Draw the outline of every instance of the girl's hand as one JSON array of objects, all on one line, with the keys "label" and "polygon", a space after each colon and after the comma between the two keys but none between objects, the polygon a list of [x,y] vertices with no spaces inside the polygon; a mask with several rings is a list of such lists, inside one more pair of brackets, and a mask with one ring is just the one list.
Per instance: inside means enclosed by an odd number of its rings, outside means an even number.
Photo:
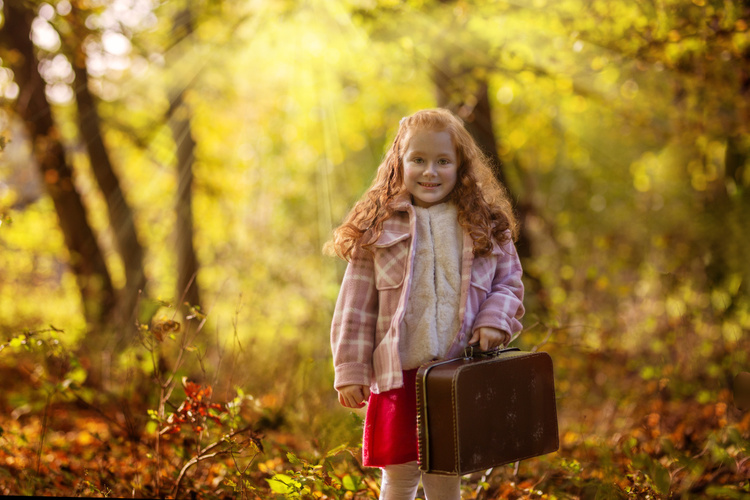
[{"label": "girl's hand", "polygon": [[478,341],[480,344],[480,349],[485,351],[506,345],[511,341],[511,335],[507,332],[490,327],[481,327],[474,331],[472,336],[469,341],[469,345]]},{"label": "girl's hand", "polygon": [[346,385],[337,390],[340,404],[346,407],[353,408],[360,408],[365,405],[370,395],[369,387],[364,385]]}]

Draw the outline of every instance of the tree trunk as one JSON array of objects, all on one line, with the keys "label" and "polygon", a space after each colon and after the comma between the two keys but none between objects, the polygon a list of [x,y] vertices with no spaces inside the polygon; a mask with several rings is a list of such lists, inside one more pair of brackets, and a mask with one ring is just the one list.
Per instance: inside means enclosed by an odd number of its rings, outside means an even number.
[{"label": "tree trunk", "polygon": [[182,100],[182,94],[177,94],[174,98],[175,112],[170,121],[170,125],[176,146],[178,184],[175,201],[176,221],[176,247],[178,262],[177,296],[192,305],[200,305],[200,295],[196,280],[198,269],[198,263],[194,248],[194,233],[192,203],[192,195],[194,152],[196,144],[192,134],[188,105]]},{"label": "tree trunk", "polygon": [[114,232],[116,245],[124,266],[126,282],[118,301],[118,314],[123,322],[133,323],[129,319],[133,316],[140,291],[145,288],[146,282],[143,264],[144,251],[136,232],[133,213],[124,196],[117,176],[114,171],[107,148],[102,137],[101,122],[94,98],[88,87],[88,74],[80,47],[71,47],[75,53],[82,54],[78,61],[73,61],[76,85],[75,94],[78,107],[78,119],[81,136],[87,148],[92,170],[105,199],[111,226]]},{"label": "tree trunk", "polygon": [[[176,150],[178,183],[175,201],[176,223],[176,248],[178,264],[177,297],[192,305],[200,305],[200,295],[197,283],[198,263],[194,246],[194,232],[192,202],[193,170],[196,143],[191,128],[191,111],[184,99],[183,89],[174,89],[170,100],[173,111],[170,117],[169,123],[174,139]],[[176,13],[173,23],[173,34],[181,33],[184,38],[193,32],[192,15],[187,8]]]},{"label": "tree trunk", "polygon": [[[449,68],[451,64],[445,63],[442,68],[437,68],[433,74],[433,80],[436,86],[437,101],[439,106],[450,109],[463,119],[467,129],[482,150],[492,162],[495,174],[500,182],[505,186],[511,199],[515,201],[520,223],[520,230],[517,245],[519,255],[522,259],[531,257],[532,253],[531,241],[527,225],[524,222],[527,216],[531,214],[533,208],[529,203],[525,203],[513,192],[506,181],[499,155],[492,118],[492,108],[486,80],[479,80],[472,76],[470,70],[453,72],[444,68]],[[471,93],[467,93],[466,89],[471,89]]]},{"label": "tree trunk", "polygon": [[725,176],[733,181],[738,188],[743,187],[745,165],[747,161],[747,155],[740,145],[741,137],[736,136],[727,138],[725,154]]},{"label": "tree trunk", "polygon": [[81,293],[85,317],[90,324],[102,324],[115,306],[115,296],[108,270],[94,233],[87,221],[85,207],[73,183],[72,172],[67,162],[59,131],[53,120],[51,107],[45,97],[45,83],[38,70],[39,65],[30,36],[34,13],[25,7],[23,2],[6,2],[2,3],[5,20],[3,31],[4,44],[18,54],[12,59],[16,82],[21,90],[15,104],[16,113],[23,119],[28,130],[37,164],[40,169],[47,190],[53,202],[70,256],[70,265],[75,275]]},{"label": "tree trunk", "polygon": [[[725,173],[710,185],[710,192],[703,193],[704,210],[701,216],[705,225],[703,233],[711,257],[706,267],[706,274],[711,286],[719,287],[723,285],[727,277],[738,271],[742,273],[745,283],[750,277],[750,267],[746,254],[746,246],[742,242],[746,240],[746,229],[748,209],[750,208],[750,190],[745,184],[745,171],[750,151],[743,144],[743,136],[727,137],[724,161]],[[729,182],[735,185],[733,190],[728,190]]]},{"label": "tree trunk", "polygon": [[466,128],[475,140],[483,152],[490,160],[499,181],[507,187],[498,151],[491,113],[491,106],[488,94],[488,87],[486,81],[475,81],[476,91],[467,97],[455,91],[453,77],[445,72],[436,72],[434,79],[436,85],[438,105],[451,110],[463,119]]}]

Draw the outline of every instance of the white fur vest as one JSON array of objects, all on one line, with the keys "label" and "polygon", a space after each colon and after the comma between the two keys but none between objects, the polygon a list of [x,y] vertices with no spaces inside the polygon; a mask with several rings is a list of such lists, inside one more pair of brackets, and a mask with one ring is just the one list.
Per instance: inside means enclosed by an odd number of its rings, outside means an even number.
[{"label": "white fur vest", "polygon": [[403,370],[415,368],[432,359],[444,357],[459,331],[459,316],[463,231],[457,219],[457,211],[454,204],[446,202],[428,208],[414,207],[416,212],[416,249],[413,278],[404,318],[403,329],[399,344],[399,352]]}]

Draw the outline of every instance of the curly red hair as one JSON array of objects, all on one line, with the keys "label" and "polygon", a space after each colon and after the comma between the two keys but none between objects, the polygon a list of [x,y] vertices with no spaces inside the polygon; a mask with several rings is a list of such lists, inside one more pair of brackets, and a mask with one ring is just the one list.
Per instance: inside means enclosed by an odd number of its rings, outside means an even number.
[{"label": "curly red hair", "polygon": [[[417,130],[446,131],[450,133],[456,151],[458,164],[456,184],[450,196],[457,208],[459,222],[469,233],[473,241],[473,251],[475,255],[487,255],[491,253],[494,240],[501,244],[508,239],[507,230],[514,241],[517,237],[518,226],[510,200],[505,189],[493,174],[491,164],[457,116],[445,109],[430,109],[420,111],[401,120],[397,134],[378,169],[372,185],[352,209],[343,222],[334,232],[332,240],[326,244],[326,250],[349,261],[357,245],[367,249],[375,242],[382,232],[384,221],[392,216],[395,209],[392,201],[405,191],[403,176],[403,155],[412,134]],[[363,242],[363,235],[369,230],[372,234]]]}]

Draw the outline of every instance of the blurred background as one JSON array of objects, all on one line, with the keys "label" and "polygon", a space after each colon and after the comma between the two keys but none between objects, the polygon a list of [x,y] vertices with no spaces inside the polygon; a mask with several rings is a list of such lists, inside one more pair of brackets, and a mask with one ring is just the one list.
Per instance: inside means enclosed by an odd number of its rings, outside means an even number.
[{"label": "blurred background", "polygon": [[[0,38],[0,328],[5,370],[63,380],[77,366],[79,381],[154,406],[158,397],[130,386],[170,371],[213,386],[225,402],[242,390],[263,399],[264,419],[314,437],[312,448],[322,450],[357,439],[357,424],[335,402],[328,336],[332,311],[346,263],[322,254],[322,245],[370,183],[402,116],[438,105],[456,112],[498,167],[497,173],[511,192],[522,227],[518,245],[525,271],[527,313],[520,348],[549,350],[555,360],[563,445],[574,448],[588,438],[620,445],[624,432],[658,409],[635,415],[636,393],[667,401],[730,405],[733,376],[750,368],[750,235],[750,3],[737,0],[497,0],[172,0],[2,0],[3,23]],[[700,481],[677,473],[663,459],[652,474],[657,493]],[[734,409],[743,447],[735,443],[735,455],[747,456],[747,421]],[[5,403],[10,411],[35,399],[29,392]],[[50,404],[49,391],[36,398],[39,411]],[[49,359],[65,359],[64,370]]]}]

